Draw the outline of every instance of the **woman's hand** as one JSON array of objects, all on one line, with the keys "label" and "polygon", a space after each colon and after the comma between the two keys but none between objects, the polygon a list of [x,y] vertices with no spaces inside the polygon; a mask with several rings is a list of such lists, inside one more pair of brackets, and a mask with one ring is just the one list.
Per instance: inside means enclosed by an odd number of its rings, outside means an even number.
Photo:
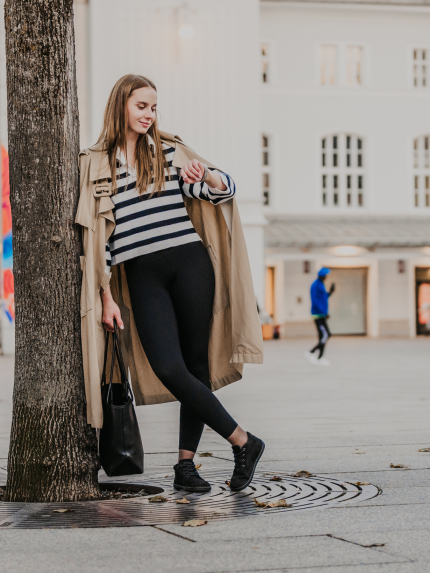
[{"label": "woman's hand", "polygon": [[103,311],[102,322],[105,329],[109,332],[114,332],[114,320],[115,318],[120,329],[124,329],[124,325],[121,316],[120,310],[118,306],[114,301],[109,287],[106,291],[102,290],[101,296],[103,307]]},{"label": "woman's hand", "polygon": [[204,174],[205,169],[204,164],[195,159],[185,164],[181,170],[181,176],[186,184],[194,184],[200,182]]}]

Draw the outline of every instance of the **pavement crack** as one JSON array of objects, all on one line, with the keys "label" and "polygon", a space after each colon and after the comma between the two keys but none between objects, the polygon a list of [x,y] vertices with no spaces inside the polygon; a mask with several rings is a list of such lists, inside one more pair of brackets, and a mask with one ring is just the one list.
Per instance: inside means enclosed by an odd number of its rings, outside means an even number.
[{"label": "pavement crack", "polygon": [[196,542],[196,540],[189,538],[162,528],[158,526],[153,525],[149,527],[159,530],[166,533],[180,538],[191,542]]},{"label": "pavement crack", "polygon": [[[386,543],[378,544],[379,543],[369,544],[365,545],[330,534],[326,534],[326,538],[327,537],[341,541],[359,546],[363,548],[376,550],[376,551],[397,557],[400,556],[385,549],[381,549],[386,546]],[[401,556],[409,562],[413,562],[415,561],[407,557]]]},{"label": "pavement crack", "polygon": [[348,543],[354,544],[364,548],[372,548],[383,547],[387,544],[376,544],[364,545],[357,542],[356,542],[342,538],[336,536],[331,534],[326,534],[326,537],[332,538],[338,540]]}]

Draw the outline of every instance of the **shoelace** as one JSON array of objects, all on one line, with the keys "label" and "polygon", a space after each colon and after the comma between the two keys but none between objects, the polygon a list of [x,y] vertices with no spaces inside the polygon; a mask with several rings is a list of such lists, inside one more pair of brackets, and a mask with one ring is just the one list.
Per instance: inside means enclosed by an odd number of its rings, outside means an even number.
[{"label": "shoelace", "polygon": [[198,472],[194,464],[195,463],[191,464],[184,464],[180,466],[180,468],[183,473],[187,478],[193,476],[199,476]]},{"label": "shoelace", "polygon": [[239,452],[235,453],[234,454],[235,465],[235,469],[240,467],[241,468],[245,468],[246,449],[244,446]]}]

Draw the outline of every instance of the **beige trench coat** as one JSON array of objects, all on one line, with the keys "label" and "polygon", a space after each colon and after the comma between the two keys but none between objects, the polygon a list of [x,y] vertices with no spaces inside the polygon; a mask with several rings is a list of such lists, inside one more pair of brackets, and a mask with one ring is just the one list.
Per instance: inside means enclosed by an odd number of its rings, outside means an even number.
[{"label": "beige trench coat", "polygon": [[[217,206],[208,202],[185,198],[186,207],[191,220],[210,256],[215,271],[215,292],[209,346],[210,380],[214,391],[242,378],[243,363],[263,363],[262,335],[244,236],[235,199]],[[105,271],[105,245],[115,227],[111,194],[111,185],[107,180],[111,175],[107,155],[98,145],[80,152],[80,198],[75,222],[83,227],[81,315],[83,358],[88,423],[97,429],[103,426],[103,417],[100,388],[105,342],[105,331],[102,324],[102,306],[100,290],[109,284],[109,278]],[[176,400],[153,372],[140,342],[132,311],[125,272],[122,265],[113,267],[110,282],[113,297],[120,308],[125,327],[121,334],[121,344],[126,364],[130,370],[133,389],[137,405],[156,404]],[[199,156],[182,142],[179,137],[161,132],[162,140],[175,148],[173,165],[181,169],[188,160],[196,158],[213,168],[213,165]],[[118,370],[113,381],[119,382]]]}]

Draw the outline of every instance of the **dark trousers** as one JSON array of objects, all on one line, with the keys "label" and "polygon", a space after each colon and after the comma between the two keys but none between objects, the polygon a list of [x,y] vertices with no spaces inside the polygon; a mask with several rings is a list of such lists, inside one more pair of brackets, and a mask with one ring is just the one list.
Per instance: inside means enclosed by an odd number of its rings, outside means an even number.
[{"label": "dark trousers", "polygon": [[214,271],[208,253],[201,242],[194,242],[189,244],[160,251],[132,259],[124,263],[135,322],[144,351],[155,374],[169,391],[181,402],[179,448],[196,452],[205,423],[224,438],[228,438],[238,426],[212,392],[209,377],[208,349],[215,285]]},{"label": "dark trousers", "polygon": [[328,317],[324,317],[315,319],[315,324],[317,329],[318,335],[318,344],[309,352],[313,353],[319,349],[319,353],[318,358],[319,360],[323,355],[326,343],[331,336],[331,333],[328,326],[326,321]]}]

